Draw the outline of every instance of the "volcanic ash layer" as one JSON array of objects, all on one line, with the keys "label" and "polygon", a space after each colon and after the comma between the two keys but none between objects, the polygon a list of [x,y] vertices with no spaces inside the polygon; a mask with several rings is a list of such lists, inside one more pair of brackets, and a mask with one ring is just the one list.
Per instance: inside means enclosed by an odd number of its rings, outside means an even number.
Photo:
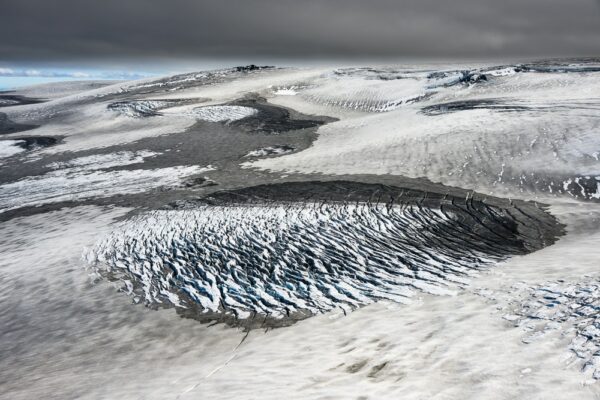
[{"label": "volcanic ash layer", "polygon": [[436,294],[450,294],[468,283],[468,278],[483,268],[514,255],[530,253],[553,243],[563,229],[554,218],[535,203],[505,201],[500,199],[458,198],[442,194],[374,184],[335,181],[331,182],[300,182],[258,186],[232,191],[218,192],[182,209],[160,210],[138,215],[123,223],[86,254],[88,261],[102,276],[124,282],[124,289],[137,301],[152,307],[174,307],[184,315],[204,321],[220,321],[249,328],[264,326],[283,326],[313,315],[338,309],[345,312],[379,300],[407,303],[419,291]]}]

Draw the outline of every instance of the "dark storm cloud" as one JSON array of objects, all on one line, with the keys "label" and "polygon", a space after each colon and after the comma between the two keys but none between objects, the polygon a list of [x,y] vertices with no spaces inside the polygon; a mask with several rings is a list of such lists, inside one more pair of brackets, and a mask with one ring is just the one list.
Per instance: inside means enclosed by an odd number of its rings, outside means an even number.
[{"label": "dark storm cloud", "polygon": [[112,0],[94,1],[72,0],[1,0],[0,5],[0,61],[32,61],[106,59],[147,57],[151,58],[274,57],[310,58],[315,57],[451,57],[600,55],[600,6],[596,0],[333,0]]}]

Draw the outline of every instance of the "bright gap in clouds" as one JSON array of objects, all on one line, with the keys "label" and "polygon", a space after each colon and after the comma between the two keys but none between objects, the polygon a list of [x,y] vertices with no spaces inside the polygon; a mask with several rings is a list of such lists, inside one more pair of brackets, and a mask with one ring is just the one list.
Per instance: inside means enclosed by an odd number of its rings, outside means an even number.
[{"label": "bright gap in clouds", "polygon": [[134,71],[101,70],[93,69],[67,69],[35,68],[12,67],[0,66],[0,90],[7,90],[30,85],[53,82],[80,80],[129,80],[138,79],[155,76],[155,73],[150,73]]}]

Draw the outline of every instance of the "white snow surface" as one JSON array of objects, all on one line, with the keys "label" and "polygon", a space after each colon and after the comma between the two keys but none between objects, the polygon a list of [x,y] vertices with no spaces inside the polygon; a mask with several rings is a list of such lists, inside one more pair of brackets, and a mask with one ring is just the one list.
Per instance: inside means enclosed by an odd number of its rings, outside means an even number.
[{"label": "white snow surface", "polygon": [[21,140],[0,140],[0,159],[9,157],[22,152],[26,150],[18,145],[24,142]]},{"label": "white snow surface", "polygon": [[[381,81],[351,75],[315,81],[315,88],[303,91],[297,96],[279,96],[271,100],[277,104],[287,106],[306,113],[315,113],[319,110],[314,104],[329,106],[322,111],[341,120],[319,127],[318,139],[306,150],[282,157],[246,162],[246,166],[284,173],[291,172],[337,174],[392,174],[413,177],[426,177],[432,181],[502,196],[515,196],[535,199],[554,191],[553,196],[563,193],[562,182],[570,178],[600,175],[600,163],[595,155],[600,147],[600,137],[597,133],[600,128],[600,73],[520,73],[512,75],[491,77],[485,82],[427,89],[425,81],[416,78]],[[521,111],[505,112],[485,108],[444,113],[433,116],[422,113],[421,109],[428,105],[462,101],[479,101],[493,98],[500,104],[513,104],[527,107]],[[412,103],[401,100],[417,97],[425,92],[431,94],[427,99]]]}]

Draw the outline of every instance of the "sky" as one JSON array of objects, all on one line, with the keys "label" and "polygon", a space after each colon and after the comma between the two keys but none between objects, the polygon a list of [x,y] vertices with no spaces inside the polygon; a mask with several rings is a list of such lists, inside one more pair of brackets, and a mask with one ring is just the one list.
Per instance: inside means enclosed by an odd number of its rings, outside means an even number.
[{"label": "sky", "polygon": [[293,0],[51,0],[0,0],[0,68],[22,71],[59,68],[81,74],[93,68],[99,74],[147,74],[233,63],[274,63],[293,64],[335,60],[356,60],[443,59],[484,59],[600,56],[600,0]]}]

